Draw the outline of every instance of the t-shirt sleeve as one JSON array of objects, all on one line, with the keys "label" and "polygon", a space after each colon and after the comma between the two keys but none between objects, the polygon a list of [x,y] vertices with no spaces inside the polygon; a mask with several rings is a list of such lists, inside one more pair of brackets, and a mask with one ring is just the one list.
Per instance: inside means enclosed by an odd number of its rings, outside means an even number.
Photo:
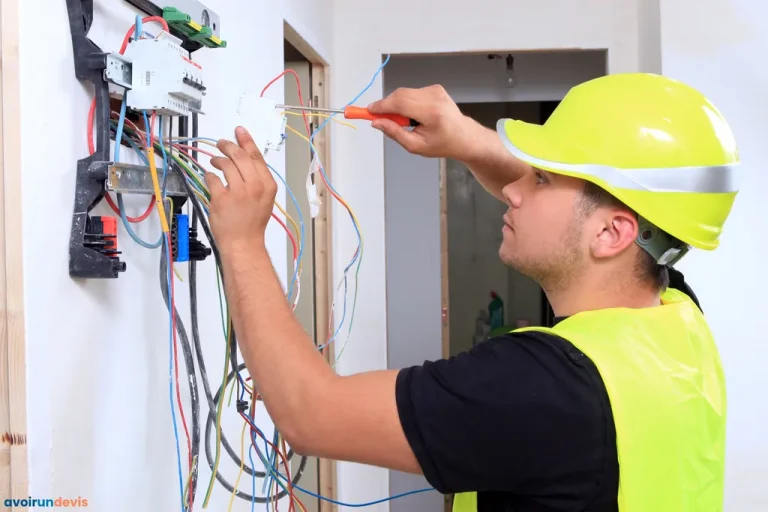
[{"label": "t-shirt sleeve", "polygon": [[404,432],[428,482],[443,494],[473,491],[498,491],[545,494],[549,485],[577,493],[589,493],[583,486],[596,486],[604,467],[607,433],[605,389],[592,363],[561,338],[539,333],[516,333],[481,343],[468,352],[455,357],[400,370],[396,387],[397,407]]}]

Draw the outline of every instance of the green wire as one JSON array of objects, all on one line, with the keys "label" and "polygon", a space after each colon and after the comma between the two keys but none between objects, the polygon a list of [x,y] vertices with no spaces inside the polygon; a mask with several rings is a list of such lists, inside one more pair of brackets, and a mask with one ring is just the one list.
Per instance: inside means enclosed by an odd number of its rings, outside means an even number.
[{"label": "green wire", "polygon": [[[216,431],[217,435],[215,461],[203,505],[203,508],[207,508],[210,497],[218,470],[220,459],[220,454],[221,415],[224,401],[222,396],[218,404],[216,422]],[[222,390],[226,388],[227,370],[229,351],[229,343],[231,332],[231,321],[227,326],[227,342],[225,346],[223,378],[221,388]]]}]

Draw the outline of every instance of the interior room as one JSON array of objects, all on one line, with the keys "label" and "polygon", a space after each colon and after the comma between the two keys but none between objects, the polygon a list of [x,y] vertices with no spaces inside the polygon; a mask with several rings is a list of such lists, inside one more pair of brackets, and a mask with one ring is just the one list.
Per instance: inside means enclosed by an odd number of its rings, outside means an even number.
[{"label": "interior room", "polygon": [[[716,340],[711,371],[702,370],[696,396],[709,394],[712,380],[727,384],[727,402],[706,396],[723,408],[716,442],[689,436],[725,453],[718,461],[723,503],[715,509],[743,512],[768,510],[768,445],[764,425],[768,422],[766,321],[760,294],[768,285],[762,257],[768,250],[760,221],[768,148],[763,141],[768,73],[761,65],[768,39],[759,22],[768,15],[768,4],[746,0],[495,1],[387,2],[280,0],[0,0],[0,500],[6,509],[17,511],[65,507],[120,512],[179,510],[330,512],[358,508],[383,512],[501,510],[484,504],[461,510],[461,498],[496,492],[494,484],[441,493],[424,448],[439,438],[401,425],[399,377],[406,369],[473,359],[482,345],[517,328],[554,326],[556,308],[539,283],[500,262],[506,204],[486,192],[466,162],[440,155],[420,156],[381,132],[367,106],[398,91],[440,85],[461,113],[493,131],[504,117],[544,127],[574,88],[620,74],[651,73],[690,85],[717,106],[700,109],[727,140],[719,115],[727,119],[738,147],[739,168],[709,160],[711,143],[685,153],[702,175],[727,168],[728,180],[681,180],[695,192],[717,201],[739,187],[733,206],[706,209],[707,220],[720,213],[729,216],[713,250],[692,249],[675,266],[696,295],[699,337]],[[230,276],[235,244],[225,245],[220,198],[236,189],[221,168],[220,139],[234,140],[238,125],[249,130],[277,191],[263,233],[264,255],[248,253]],[[629,166],[539,158],[565,174],[639,171],[653,179],[659,169],[690,166]],[[256,280],[236,300],[231,283],[254,268],[273,281]],[[299,330],[266,327],[278,301]],[[646,114],[626,102],[610,120],[617,125]],[[572,122],[589,127],[601,110],[595,103]],[[405,114],[404,130],[423,135],[427,128]],[[368,391],[360,373],[389,379]],[[677,378],[653,378],[648,389],[679,383]],[[402,450],[371,456],[394,439]],[[315,358],[294,358],[294,340]],[[500,460],[501,447],[489,446],[483,456]],[[258,316],[260,329],[234,328]],[[286,368],[272,387],[266,382],[277,368]],[[283,295],[265,299],[269,283]],[[232,226],[249,223],[245,208]],[[665,137],[637,128],[648,141]],[[459,415],[448,430],[473,420]],[[358,428],[358,416],[369,418],[368,429]],[[384,425],[395,425],[395,435],[382,435]],[[307,383],[321,365],[324,377]],[[525,412],[515,419],[537,425]],[[609,371],[595,363],[609,385]],[[350,443],[327,444],[345,435]],[[359,432],[377,432],[361,442]],[[242,304],[253,300],[250,317]]]}]

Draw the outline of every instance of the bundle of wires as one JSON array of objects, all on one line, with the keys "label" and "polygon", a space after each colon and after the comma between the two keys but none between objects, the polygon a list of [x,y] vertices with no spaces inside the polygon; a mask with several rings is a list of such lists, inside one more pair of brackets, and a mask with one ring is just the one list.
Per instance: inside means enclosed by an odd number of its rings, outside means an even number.
[{"label": "bundle of wires", "polygon": [[[235,497],[251,502],[251,510],[257,502],[275,510],[280,499],[289,496],[289,512],[306,509],[295,494],[297,490],[319,499],[350,507],[362,507],[428,490],[424,489],[363,504],[344,504],[318,495],[298,486],[308,459],[301,457],[297,470],[292,472],[289,463],[294,455],[276,430],[270,442],[254,421],[258,393],[242,375],[245,365],[238,362],[236,336],[230,316],[221,292],[221,258],[207,220],[210,198],[204,179],[207,169],[199,161],[199,155],[216,156],[212,152],[200,149],[199,144],[215,145],[215,139],[198,136],[197,115],[192,115],[192,137],[188,136],[186,118],[179,119],[178,133],[174,138],[172,125],[153,112],[140,112],[143,127],[127,119],[127,90],[118,112],[112,112],[109,127],[115,141],[114,160],[119,163],[122,145],[129,146],[150,169],[154,193],[144,213],[136,217],[127,216],[122,194],[117,194],[117,203],[107,194],[107,204],[119,215],[128,234],[141,246],[150,249],[160,248],[160,279],[162,295],[169,312],[169,395],[173,428],[176,445],[179,493],[182,512],[191,512],[197,493],[200,446],[199,400],[195,364],[196,357],[208,407],[205,434],[205,454],[211,473],[202,508],[208,506],[215,480],[230,492],[229,509]],[[173,219],[185,202],[192,207],[192,230],[196,230],[199,222],[210,243],[216,261],[223,335],[225,340],[224,368],[220,387],[212,393],[203,356],[199,330],[197,291],[197,262],[189,261],[189,278],[192,344],[175,304],[173,251],[171,233]],[[307,136],[292,131],[307,141],[324,183],[331,194],[348,211],[358,238],[358,246],[335,291],[344,286],[343,310],[339,324],[333,334],[334,300],[327,341],[317,347],[324,350],[337,337],[347,316],[347,272],[356,264],[355,289],[347,336],[351,331],[357,297],[357,280],[363,252],[363,240],[359,223],[352,209],[332,186],[319,159],[313,143],[315,136],[332,120],[346,125],[330,116],[313,131],[307,115],[302,113]],[[300,296],[300,279],[303,262],[305,236],[304,221],[298,201],[279,173],[270,167],[276,177],[281,180],[298,213],[298,223],[276,202],[276,207],[288,223],[273,212],[272,216],[288,234],[293,250],[293,274],[285,295],[295,310]],[[244,421],[239,457],[222,432],[221,424],[226,388],[231,385],[230,398],[236,393],[236,410]],[[178,356],[180,344],[188,376],[191,407],[191,434],[187,424],[180,394]],[[133,230],[132,225],[147,220],[155,209],[158,215],[162,231],[156,241],[145,241]],[[146,23],[159,23],[166,32],[169,27],[161,17],[138,17],[124,38],[120,53],[125,51],[132,38],[149,37],[142,27]],[[222,447],[239,469],[235,485],[230,484],[219,471]],[[170,172],[178,176],[188,195],[174,201],[166,194]],[[181,448],[177,420],[177,408],[186,438],[187,452],[186,471],[182,467]],[[96,104],[94,99],[88,114],[88,146],[92,155],[95,151],[93,139],[94,116]],[[243,472],[251,476],[251,493],[246,493],[238,488]],[[302,105],[299,75],[288,69],[269,83],[261,94],[288,72],[295,77]],[[244,445],[246,429],[250,432],[249,466],[244,459]],[[388,56],[369,85],[351,103],[355,101],[369,88],[388,61]],[[264,471],[255,470],[253,452],[264,467]],[[261,496],[256,493],[256,478],[263,479]],[[216,434],[214,455],[210,444],[214,429]],[[162,174],[158,172],[157,157],[162,157]]]}]

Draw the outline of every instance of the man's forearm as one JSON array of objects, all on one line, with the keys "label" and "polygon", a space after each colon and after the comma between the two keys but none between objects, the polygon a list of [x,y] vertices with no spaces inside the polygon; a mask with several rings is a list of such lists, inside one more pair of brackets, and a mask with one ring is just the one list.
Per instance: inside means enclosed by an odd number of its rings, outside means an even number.
[{"label": "man's forearm", "polygon": [[316,400],[313,394],[322,392],[323,386],[336,376],[296,319],[284,295],[283,289],[275,273],[268,253],[262,242],[251,247],[222,251],[224,278],[228,302],[240,348],[246,365],[271,417],[278,428],[289,441],[304,434],[298,431],[302,427],[301,416],[308,412],[307,407]]},{"label": "man's forearm", "polygon": [[493,196],[503,201],[502,190],[508,184],[516,181],[520,178],[529,170],[529,166],[512,155],[504,146],[496,132],[481,125],[470,118],[465,118],[470,125],[468,132],[472,134],[471,141],[471,148],[462,161],[470,170],[481,185]]}]

